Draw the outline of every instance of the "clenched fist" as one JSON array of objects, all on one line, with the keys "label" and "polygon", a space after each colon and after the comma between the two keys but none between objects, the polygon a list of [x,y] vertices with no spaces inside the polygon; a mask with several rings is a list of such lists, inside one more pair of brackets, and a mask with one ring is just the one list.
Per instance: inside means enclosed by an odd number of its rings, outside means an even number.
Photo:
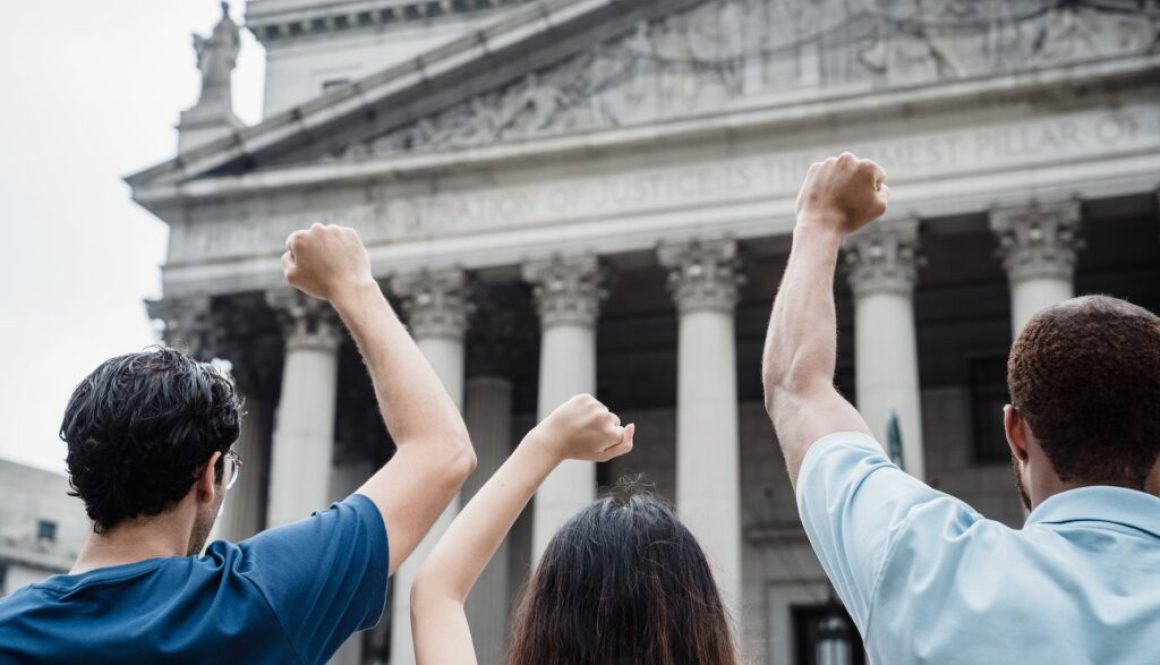
[{"label": "clenched fist", "polygon": [[286,242],[287,251],[282,255],[282,264],[285,278],[291,285],[309,295],[333,302],[354,291],[359,287],[374,282],[368,254],[356,231],[352,228],[314,223],[308,230],[300,230],[290,234]]},{"label": "clenched fist", "polygon": [[846,152],[837,157],[831,157],[810,167],[797,199],[796,208],[799,225],[820,225],[846,234],[855,231],[883,214],[887,208],[889,189],[885,184],[885,171],[869,159],[857,159],[852,153]]},{"label": "clenched fist", "polygon": [[538,445],[548,446],[560,459],[569,459],[604,462],[629,452],[633,446],[634,425],[621,426],[620,419],[605,406],[589,394],[581,394],[571,398],[548,415],[531,433],[538,441]]}]

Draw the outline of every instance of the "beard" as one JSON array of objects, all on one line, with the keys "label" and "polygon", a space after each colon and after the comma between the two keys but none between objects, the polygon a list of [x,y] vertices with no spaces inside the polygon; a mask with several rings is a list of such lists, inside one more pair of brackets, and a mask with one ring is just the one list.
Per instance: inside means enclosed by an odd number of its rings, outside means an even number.
[{"label": "beard", "polygon": [[223,493],[218,493],[215,503],[204,510],[199,511],[192,528],[187,555],[192,556],[200,555],[211,532],[221,508],[224,497]]},{"label": "beard", "polygon": [[1013,454],[1011,458],[1011,463],[1016,486],[1021,500],[1025,509],[1029,512],[1031,511],[1031,500],[1023,482],[1018,461]]}]

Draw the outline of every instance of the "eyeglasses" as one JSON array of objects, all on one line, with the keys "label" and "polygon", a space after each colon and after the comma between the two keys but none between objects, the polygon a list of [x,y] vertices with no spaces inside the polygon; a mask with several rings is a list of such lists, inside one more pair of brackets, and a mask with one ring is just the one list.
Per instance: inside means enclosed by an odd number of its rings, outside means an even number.
[{"label": "eyeglasses", "polygon": [[223,455],[224,465],[224,471],[223,484],[226,490],[230,489],[236,482],[243,466],[243,461],[235,451],[229,450]]}]

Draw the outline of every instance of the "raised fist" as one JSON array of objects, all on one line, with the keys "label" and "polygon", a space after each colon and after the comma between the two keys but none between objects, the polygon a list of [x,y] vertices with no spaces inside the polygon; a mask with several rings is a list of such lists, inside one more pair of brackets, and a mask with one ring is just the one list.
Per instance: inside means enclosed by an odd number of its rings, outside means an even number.
[{"label": "raised fist", "polygon": [[633,446],[634,425],[621,426],[620,419],[604,405],[589,394],[581,394],[571,398],[548,415],[532,432],[542,445],[548,446],[562,459],[569,459],[604,462],[629,452]]},{"label": "raised fist", "polygon": [[857,159],[852,153],[846,152],[811,165],[797,197],[796,208],[799,225],[818,225],[836,230],[844,234],[855,231],[883,214],[887,207],[889,188],[884,184],[885,172],[880,166],[868,159]]},{"label": "raised fist", "polygon": [[315,223],[307,230],[300,230],[290,234],[286,242],[287,251],[282,255],[282,264],[285,278],[291,285],[309,295],[326,300],[333,301],[363,285],[374,281],[367,252],[356,231],[348,227]]}]

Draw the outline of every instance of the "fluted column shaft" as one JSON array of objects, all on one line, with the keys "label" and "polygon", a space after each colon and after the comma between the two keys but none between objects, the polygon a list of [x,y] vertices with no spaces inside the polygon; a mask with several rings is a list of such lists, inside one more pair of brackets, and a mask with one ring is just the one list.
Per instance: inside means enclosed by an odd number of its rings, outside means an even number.
[{"label": "fluted column shaft", "polygon": [[[462,413],[464,397],[464,337],[466,326],[465,275],[460,269],[432,272],[427,271],[395,277],[391,284],[392,291],[403,299],[409,329],[418,347],[442,382],[457,407]],[[396,571],[393,582],[391,665],[414,664],[414,651],[410,623],[410,591],[419,568],[435,546],[458,512],[459,502],[457,497],[449,504],[411,554]]]},{"label": "fluted column shaft", "polygon": [[329,482],[333,451],[336,409],[338,353],[342,333],[338,317],[327,303],[295,292],[277,292],[269,295],[268,300],[282,318],[285,332],[285,353],[280,400],[277,409],[273,440],[267,525],[273,527],[299,520],[326,506],[329,500]]},{"label": "fluted column shaft", "polygon": [[999,255],[1007,272],[1011,291],[1011,316],[1013,336],[1017,336],[1020,330],[1036,312],[1074,296],[1074,275],[1077,251],[1083,247],[1078,237],[1081,220],[1081,209],[1078,201],[1069,200],[1050,204],[1035,203],[1028,206],[998,209],[991,212],[990,225],[999,242]]},{"label": "fluted column shaft", "polygon": [[[536,303],[541,321],[541,349],[538,400],[538,419],[542,419],[558,406],[577,393],[594,393],[596,388],[596,363],[595,324],[602,295],[598,263],[594,255],[564,259],[558,258],[526,264],[523,270],[525,279],[534,284]],[[590,462],[569,460],[562,463],[542,485],[534,500],[532,555],[537,560],[554,534],[571,515],[594,499],[596,482],[595,465]]]},{"label": "fluted column shaft", "polygon": [[920,479],[924,478],[924,463],[921,406],[913,299],[917,265],[918,220],[873,224],[846,239],[846,263],[855,306],[855,361],[857,406],[878,441],[884,446],[888,446],[888,427],[893,415],[897,416],[902,443],[903,464],[907,472]]},{"label": "fluted column shaft", "polygon": [[670,269],[669,283],[678,311],[676,498],[678,514],[704,547],[725,602],[732,615],[739,620],[742,578],[740,488],[739,473],[739,439],[734,312],[739,281],[736,243],[730,240],[716,240],[661,247],[659,261]]}]

